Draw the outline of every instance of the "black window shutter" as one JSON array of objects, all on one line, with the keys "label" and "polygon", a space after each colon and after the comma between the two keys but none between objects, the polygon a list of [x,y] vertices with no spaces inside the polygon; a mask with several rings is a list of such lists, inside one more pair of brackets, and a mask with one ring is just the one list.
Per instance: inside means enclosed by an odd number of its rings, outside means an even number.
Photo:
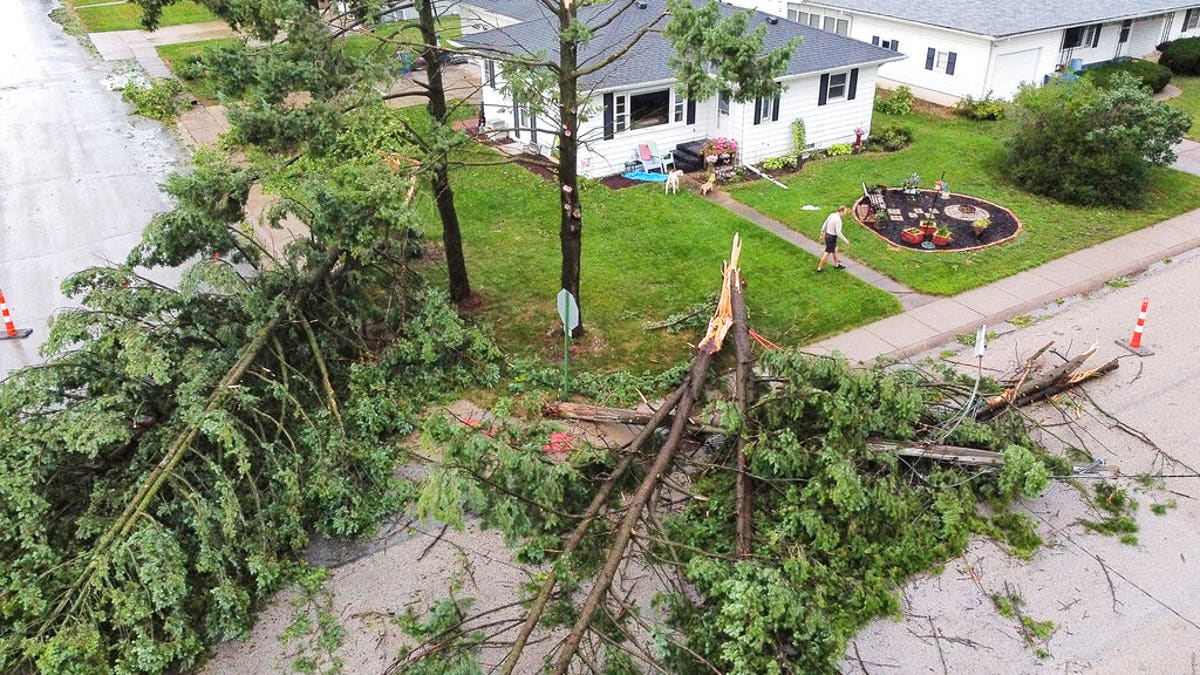
[{"label": "black window shutter", "polygon": [[850,70],[847,97],[848,101],[855,99],[856,95],[859,71],[858,67]]},{"label": "black window shutter", "polygon": [[495,62],[491,60],[486,60],[486,77],[487,81],[486,84],[491,87],[495,87]]},{"label": "black window shutter", "polygon": [[1100,39],[1102,29],[1102,25],[1097,24],[1095,30],[1091,47],[1094,48],[1098,47]]},{"label": "black window shutter", "polygon": [[772,112],[771,121],[778,121],[779,117],[780,99],[780,95],[776,95],[773,99],[772,104]]},{"label": "black window shutter", "polygon": [[933,70],[936,55],[936,51],[933,47],[927,49],[927,55],[925,65],[925,70]]},{"label": "black window shutter", "polygon": [[827,73],[820,76],[818,106],[827,105],[828,92],[830,75]]},{"label": "black window shutter", "polygon": [[603,104],[604,108],[603,115],[603,137],[605,140],[614,138],[614,94],[610,92],[603,95]]},{"label": "black window shutter", "polygon": [[891,47],[892,51],[898,52],[899,50],[898,46],[899,44],[898,40],[893,39],[891,42]]},{"label": "black window shutter", "polygon": [[879,36],[872,36],[872,44],[876,46],[878,46],[880,42],[880,40]]},{"label": "black window shutter", "polygon": [[753,124],[757,125],[760,124],[761,120],[762,98],[758,96],[755,101],[755,109],[754,113]]},{"label": "black window shutter", "polygon": [[956,59],[956,52],[949,52],[947,59],[946,74],[953,75],[955,71]]},{"label": "black window shutter", "polygon": [[696,116],[696,108],[695,101],[689,98],[686,102],[686,124],[695,124]]},{"label": "black window shutter", "polygon": [[531,143],[536,144],[537,142],[537,120],[536,116],[530,116],[528,122],[528,123],[531,128]]},{"label": "black window shutter", "polygon": [[521,138],[521,120],[519,103],[514,95],[513,104],[513,118],[514,122],[513,126],[514,130],[514,134],[517,138]]}]

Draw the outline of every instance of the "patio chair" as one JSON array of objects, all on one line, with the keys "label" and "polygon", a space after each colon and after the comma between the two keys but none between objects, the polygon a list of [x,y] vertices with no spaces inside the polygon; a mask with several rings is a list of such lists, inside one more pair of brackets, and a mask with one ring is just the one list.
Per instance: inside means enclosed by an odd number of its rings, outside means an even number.
[{"label": "patio chair", "polygon": [[670,150],[664,153],[660,151],[654,140],[652,140],[647,143],[652,154],[659,162],[664,173],[668,170],[668,166],[672,170],[676,169],[674,157],[674,152]]},{"label": "patio chair", "polygon": [[862,186],[864,194],[868,199],[871,205],[873,210],[885,210],[886,212],[887,207],[882,195],[870,192],[864,182]]},{"label": "patio chair", "polygon": [[658,158],[651,151],[647,144],[641,144],[637,146],[636,154],[636,159],[641,163],[643,171],[648,172],[657,170],[661,173],[663,172],[662,165]]}]

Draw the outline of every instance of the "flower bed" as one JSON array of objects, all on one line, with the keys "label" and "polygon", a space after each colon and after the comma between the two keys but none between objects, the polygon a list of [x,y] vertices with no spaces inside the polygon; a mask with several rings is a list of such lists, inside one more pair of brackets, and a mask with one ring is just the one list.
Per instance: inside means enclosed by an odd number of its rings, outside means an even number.
[{"label": "flower bed", "polygon": [[[865,197],[859,200],[854,211],[855,219],[877,235],[897,246],[922,251],[951,251],[972,250],[1004,243],[1015,237],[1023,226],[1011,211],[993,203],[967,195],[953,194],[943,200],[935,190],[918,190],[915,198],[905,194],[904,188],[888,188],[882,195],[889,212],[889,219],[868,224],[860,215],[859,204],[870,204]],[[936,247],[932,240],[938,226],[950,231],[949,241],[943,245],[941,236]],[[988,226],[977,234],[973,222],[987,218]],[[930,222],[937,223],[933,228],[928,227]]]}]

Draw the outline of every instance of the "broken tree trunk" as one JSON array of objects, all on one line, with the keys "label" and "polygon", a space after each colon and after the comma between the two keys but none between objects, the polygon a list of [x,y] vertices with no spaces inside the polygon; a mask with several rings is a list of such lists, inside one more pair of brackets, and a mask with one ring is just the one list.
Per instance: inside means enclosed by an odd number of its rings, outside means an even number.
[{"label": "broken tree trunk", "polygon": [[962,465],[977,466],[1000,466],[1002,462],[1000,453],[992,451],[940,444],[911,441],[896,441],[884,439],[871,438],[865,443],[868,449],[875,452],[885,452],[900,456],[949,462]]},{"label": "broken tree trunk", "polygon": [[559,652],[554,665],[554,675],[565,675],[596,612],[609,589],[632,535],[633,530],[662,475],[670,465],[685,429],[687,419],[702,390],[712,356],[708,351],[701,351],[696,358],[666,441],[656,456],[645,477],[632,497],[603,564],[583,605],[577,620]]},{"label": "broken tree trunk", "polygon": [[[553,401],[545,404],[542,413],[548,417],[559,419],[569,419],[603,423],[626,424],[636,426],[649,424],[654,415],[648,412],[578,403]],[[696,433],[722,433],[719,427],[704,424],[694,417],[688,419],[687,430]]]},{"label": "broken tree trunk", "polygon": [[1119,365],[1118,360],[1114,359],[1094,370],[1076,372],[1088,358],[1094,354],[1097,348],[1094,344],[1091,348],[1046,372],[1033,377],[1026,375],[1014,386],[1000,395],[987,400],[984,407],[977,415],[977,419],[985,421],[993,418],[1009,406],[1018,407],[1037,401],[1067,390],[1081,383],[1115,370]]},{"label": "broken tree trunk", "polygon": [[735,445],[736,461],[735,494],[736,534],[736,555],[740,558],[748,558],[751,553],[752,521],[753,506],[752,501],[753,488],[745,454],[746,438],[750,431],[748,427],[748,414],[753,401],[751,351],[745,299],[741,290],[740,271],[735,268],[731,276],[731,293],[736,366],[734,385],[735,404],[741,417],[741,425]]},{"label": "broken tree trunk", "polygon": [[[653,415],[647,414],[643,431],[629,443],[625,456],[614,468],[593,498],[576,527],[566,542],[560,558],[565,558],[571,555],[584,539],[588,528],[604,507],[623,474],[628,470],[641,447],[650,439],[656,429],[664,422],[688,389],[689,383],[685,382],[667,399]],[[557,567],[552,565],[546,579],[543,583],[502,666],[502,675],[511,675],[517,664],[521,654],[541,616],[557,582]]]}]

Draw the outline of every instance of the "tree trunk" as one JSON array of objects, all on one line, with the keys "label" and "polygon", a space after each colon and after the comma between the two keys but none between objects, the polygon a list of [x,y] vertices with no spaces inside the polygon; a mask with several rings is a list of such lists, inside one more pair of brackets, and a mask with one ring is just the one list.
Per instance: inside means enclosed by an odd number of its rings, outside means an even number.
[{"label": "tree trunk", "polygon": [[[433,165],[432,186],[443,229],[442,235],[448,271],[450,296],[454,302],[461,303],[470,297],[471,292],[462,244],[460,227],[449,178],[446,156],[438,156]],[[441,71],[440,52],[436,28],[436,19],[432,0],[417,0],[415,4],[418,10],[418,22],[424,45],[421,50],[424,58],[428,83],[429,113],[436,123],[444,126],[448,124],[447,108]]]},{"label": "tree trunk", "polygon": [[561,270],[561,285],[575,297],[580,309],[580,323],[571,336],[580,337],[584,331],[582,316],[583,303],[580,294],[582,239],[582,209],[579,197],[577,132],[579,123],[577,86],[578,76],[577,68],[578,48],[576,32],[570,29],[576,18],[576,4],[571,0],[561,0],[558,12],[559,24],[560,54],[559,93],[560,101],[559,156],[558,174],[560,189],[560,238],[562,265]]},{"label": "tree trunk", "polygon": [[735,548],[738,558],[750,558],[752,547],[753,484],[748,469],[748,462],[745,452],[746,440],[750,432],[749,426],[750,408],[754,401],[753,392],[751,354],[747,313],[744,296],[741,290],[740,274],[736,269],[730,271],[733,276],[731,298],[736,359],[734,386],[735,402],[743,421],[736,443],[735,512],[736,533]]}]

